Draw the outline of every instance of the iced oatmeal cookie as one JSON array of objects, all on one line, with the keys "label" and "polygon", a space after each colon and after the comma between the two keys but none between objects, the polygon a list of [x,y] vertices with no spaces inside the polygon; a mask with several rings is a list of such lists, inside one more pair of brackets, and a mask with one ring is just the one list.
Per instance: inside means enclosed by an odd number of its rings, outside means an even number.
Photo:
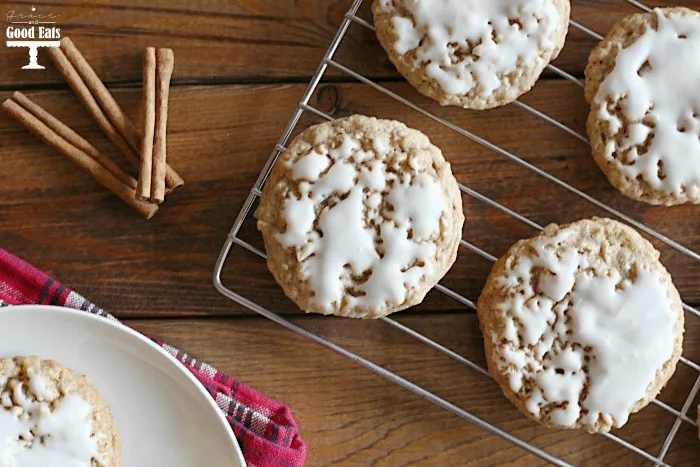
[{"label": "iced oatmeal cookie", "polygon": [[286,294],[304,311],[358,318],[378,318],[420,303],[426,294],[455,262],[464,218],[459,188],[440,150],[422,133],[399,122],[355,115],[308,128],[292,142],[276,163],[265,186],[255,215],[265,243],[269,269]]},{"label": "iced oatmeal cookie", "polygon": [[700,13],[686,8],[674,7],[629,16],[613,27],[605,39],[592,51],[585,71],[586,99],[591,105],[587,126],[594,159],[614,187],[630,198],[652,204],[672,205],[687,203],[700,204],[700,63]]},{"label": "iced oatmeal cookie", "polygon": [[630,414],[640,410],[653,400],[672,375],[681,354],[684,324],[682,302],[670,276],[659,260],[659,252],[633,229],[613,220],[592,218],[563,226],[551,225],[536,237],[518,242],[495,263],[478,302],[478,315],[484,339],[489,370],[505,394],[521,412],[543,425],[558,428],[583,428],[591,432],[605,432],[625,425]]},{"label": "iced oatmeal cookie", "polygon": [[556,58],[563,46],[568,29],[570,9],[569,0],[374,0],[372,7],[375,28],[378,39],[396,68],[418,91],[444,105],[452,105],[473,109],[487,109],[510,103],[532,88],[547,64]]},{"label": "iced oatmeal cookie", "polygon": [[115,424],[109,408],[105,406],[96,390],[91,386],[86,378],[52,360],[43,360],[38,357],[16,357],[0,359],[0,465],[11,465],[93,467],[116,467],[120,466],[121,448]]}]

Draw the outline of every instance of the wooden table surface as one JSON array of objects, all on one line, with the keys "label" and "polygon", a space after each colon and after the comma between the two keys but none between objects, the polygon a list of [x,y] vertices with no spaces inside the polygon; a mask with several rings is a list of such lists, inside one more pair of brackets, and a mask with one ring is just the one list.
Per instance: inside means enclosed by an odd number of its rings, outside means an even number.
[{"label": "wooden table surface", "polygon": [[[138,121],[141,92],[141,52],[144,46],[173,47],[176,57],[169,125],[169,160],[186,180],[186,186],[170,196],[154,219],[146,221],[55,152],[45,147],[3,114],[0,119],[0,246],[26,259],[145,332],[161,338],[291,406],[309,448],[308,465],[442,465],[544,464],[541,460],[224,298],[211,285],[215,261],[231,225],[351,3],[346,0],[216,0],[197,2],[183,0],[71,2],[61,0],[35,4],[60,14],[62,34],[71,36],[126,111]],[[644,465],[642,458],[602,436],[542,429],[518,414],[489,379],[385,324],[302,315],[283,295],[259,258],[239,247],[234,249],[223,273],[224,283],[243,295],[351,349],[503,429],[575,464]],[[700,252],[700,223],[697,206],[650,207],[624,198],[610,187],[591,159],[587,145],[514,106],[481,112],[442,108],[418,95],[398,76],[370,30],[353,23],[334,59],[424,108],[488,140],[694,250]],[[605,213],[588,202],[332,67],[309,102],[332,117],[360,113],[399,119],[427,133],[444,151],[459,181],[542,225]],[[20,88],[100,148],[121,161],[42,52],[43,71],[20,70],[27,60],[26,50],[0,47],[0,99]],[[433,290],[420,307],[395,315],[396,319],[483,366],[482,344],[474,311]],[[496,256],[517,239],[534,234],[536,230],[464,194],[466,218],[464,238]],[[522,100],[577,131],[584,132],[587,112],[581,88],[548,72]],[[616,435],[655,454],[676,419],[658,406],[647,407]],[[457,263],[441,283],[475,301],[492,263],[462,248]],[[637,10],[622,0],[575,0],[572,19],[603,35],[616,20]],[[654,240],[686,303],[700,305],[700,263]],[[572,28],[557,66],[580,78],[594,40]],[[684,422],[665,460],[674,465],[698,465],[700,454],[695,428]],[[699,373],[682,363],[660,399],[679,410]],[[700,362],[700,319],[687,313],[685,357]],[[249,218],[240,236],[258,247],[261,242]],[[29,9],[25,0],[7,4],[0,11]],[[305,111],[298,128],[321,120]],[[358,15],[370,20],[367,0]],[[700,0],[685,3],[700,9]],[[697,400],[688,416],[695,418]]]}]

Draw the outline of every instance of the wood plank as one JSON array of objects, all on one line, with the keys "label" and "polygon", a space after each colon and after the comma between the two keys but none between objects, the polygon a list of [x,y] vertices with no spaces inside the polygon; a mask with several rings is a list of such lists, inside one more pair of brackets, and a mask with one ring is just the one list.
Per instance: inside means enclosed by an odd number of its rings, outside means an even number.
[{"label": "wood plank", "polygon": [[[314,72],[351,2],[347,0],[332,2],[306,0],[301,3],[291,0],[256,2],[248,0],[207,2],[194,9],[187,0],[159,0],[144,7],[139,0],[122,0],[118,2],[69,3],[64,1],[47,3],[44,8],[61,15],[58,22],[63,34],[72,37],[106,83],[139,83],[141,79],[141,50],[147,46],[166,46],[175,49],[176,61],[174,79],[176,83],[267,82],[274,80],[305,80]],[[336,56],[338,61],[355,70],[374,78],[400,79],[372,32],[354,23]],[[27,60],[27,50],[0,46],[0,88],[62,85],[62,80],[51,65],[42,71],[20,70]],[[626,15],[640,10],[623,1],[588,0],[574,2],[572,18],[603,35],[614,22]],[[582,33],[572,29],[563,52],[556,65],[575,75],[582,75],[588,53],[597,41]],[[364,0],[358,16],[370,19],[369,0]],[[27,10],[30,4],[19,4],[13,8],[19,12]],[[683,3],[691,7],[700,8],[700,0]],[[342,78],[342,73],[330,69],[331,76]],[[42,50],[39,62],[49,61]],[[654,5],[676,4],[665,0]]]},{"label": "wood plank", "polygon": [[[211,285],[211,276],[222,242],[305,86],[259,86],[175,87],[172,92],[169,145],[169,159],[188,183],[170,197],[152,221],[142,220],[120,201],[5,116],[0,116],[2,152],[0,196],[1,246],[20,255],[121,316],[156,316],[242,313],[243,309],[218,295]],[[399,119],[427,133],[443,150],[459,181],[539,223],[564,222],[605,213],[573,194],[368,87],[360,85],[323,83],[310,103],[337,117],[357,112]],[[441,108],[421,99],[404,83],[389,83],[392,91],[409,97],[434,113],[470,130],[697,251],[700,250],[700,221],[692,206],[652,207],[626,199],[610,187],[591,159],[586,145],[513,106],[481,113]],[[498,257],[517,239],[535,234],[536,230],[464,194],[466,215],[464,238]],[[223,276],[227,285],[269,308],[285,312],[298,312],[273,281],[263,261],[239,247],[234,249]],[[528,97],[526,102],[582,132],[586,112],[580,89],[570,83],[543,80]],[[111,150],[103,137],[67,91],[42,91],[31,96],[102,149]],[[442,283],[475,301],[492,263],[462,248],[457,262]],[[700,264],[657,241],[663,259],[687,303],[700,304]],[[465,306],[439,293],[431,293],[419,310],[465,310]],[[141,91],[126,89],[115,94],[130,114],[137,115]],[[247,219],[240,236],[254,245],[262,246],[251,218]],[[298,128],[319,121],[305,112]]]},{"label": "wood plank", "polygon": [[[547,465],[525,452],[333,353],[267,320],[255,318],[232,320],[138,320],[130,323],[139,330],[158,337],[290,406],[309,449],[307,465],[375,465],[398,466],[416,463],[423,465],[463,465],[468,460],[479,465]],[[416,383],[502,429],[536,445],[574,465],[645,465],[641,458],[613,442],[581,431],[552,430],[541,428],[517,412],[490,379],[420,344],[414,339],[380,322],[364,322],[323,317],[296,318],[295,323],[313,330]],[[429,336],[480,365],[484,365],[482,343],[475,315],[404,316],[400,322]],[[631,417],[629,423],[614,434],[655,454],[675,418],[658,407],[650,406]],[[695,428],[685,423],[666,460],[674,465],[696,465],[700,456]],[[679,409],[698,373],[681,365],[659,399]],[[689,322],[685,356],[698,358],[700,321]],[[695,418],[695,405],[688,415]]]}]

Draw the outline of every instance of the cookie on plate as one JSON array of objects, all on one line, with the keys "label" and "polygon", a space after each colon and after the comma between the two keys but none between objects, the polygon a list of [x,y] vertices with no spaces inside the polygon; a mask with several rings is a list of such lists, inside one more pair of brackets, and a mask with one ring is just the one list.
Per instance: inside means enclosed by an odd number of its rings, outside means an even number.
[{"label": "cookie on plate", "polygon": [[485,343],[485,351],[489,370],[505,394],[521,412],[545,426],[561,428],[583,428],[591,432],[604,432],[623,426],[631,413],[637,412],[653,400],[672,375],[681,354],[684,325],[682,302],[670,276],[659,260],[659,252],[633,229],[614,220],[593,218],[563,226],[549,225],[537,237],[517,242],[495,264],[478,302],[478,316]]},{"label": "cookie on plate", "polygon": [[464,219],[459,188],[440,150],[422,133],[399,122],[356,115],[310,127],[296,137],[276,163],[265,186],[255,215],[264,240],[270,270],[287,295],[304,311],[358,318],[378,318],[420,303],[426,294],[448,270],[455,261]]},{"label": "cookie on plate", "polygon": [[121,448],[115,424],[110,411],[104,404],[96,390],[91,386],[86,378],[52,360],[43,360],[36,356],[0,359],[0,465],[64,465],[94,467],[116,467],[120,466]]},{"label": "cookie on plate", "polygon": [[594,158],[613,186],[628,197],[651,204],[673,205],[687,203],[700,203],[700,63],[700,13],[686,8],[674,7],[629,16],[614,26],[606,37],[591,53],[585,72],[585,95],[591,106],[587,127]]},{"label": "cookie on plate", "polygon": [[379,41],[398,70],[418,91],[444,105],[451,105],[474,109],[487,109],[510,103],[532,88],[545,67],[558,56],[566,38],[570,9],[569,0],[512,0],[508,1],[478,0],[374,0],[372,7],[375,29]]}]

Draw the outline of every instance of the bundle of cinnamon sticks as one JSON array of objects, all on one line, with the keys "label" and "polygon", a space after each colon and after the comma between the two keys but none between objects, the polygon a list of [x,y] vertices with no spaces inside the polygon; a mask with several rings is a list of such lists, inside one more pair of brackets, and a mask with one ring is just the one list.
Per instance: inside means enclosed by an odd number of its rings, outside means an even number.
[{"label": "bundle of cinnamon sticks", "polygon": [[51,59],[78,99],[112,143],[138,170],[138,181],[121,169],[115,162],[100,152],[80,135],[19,91],[1,105],[3,110],[40,139],[68,158],[145,217],[150,218],[157,212],[159,204],[163,202],[167,193],[184,184],[183,180],[167,162],[166,151],[166,141],[169,89],[174,63],[174,56],[171,49],[145,48],[144,55],[143,84],[143,133],[139,131],[117,103],[87,61],[69,38],[62,38],[60,47],[47,49]]}]

